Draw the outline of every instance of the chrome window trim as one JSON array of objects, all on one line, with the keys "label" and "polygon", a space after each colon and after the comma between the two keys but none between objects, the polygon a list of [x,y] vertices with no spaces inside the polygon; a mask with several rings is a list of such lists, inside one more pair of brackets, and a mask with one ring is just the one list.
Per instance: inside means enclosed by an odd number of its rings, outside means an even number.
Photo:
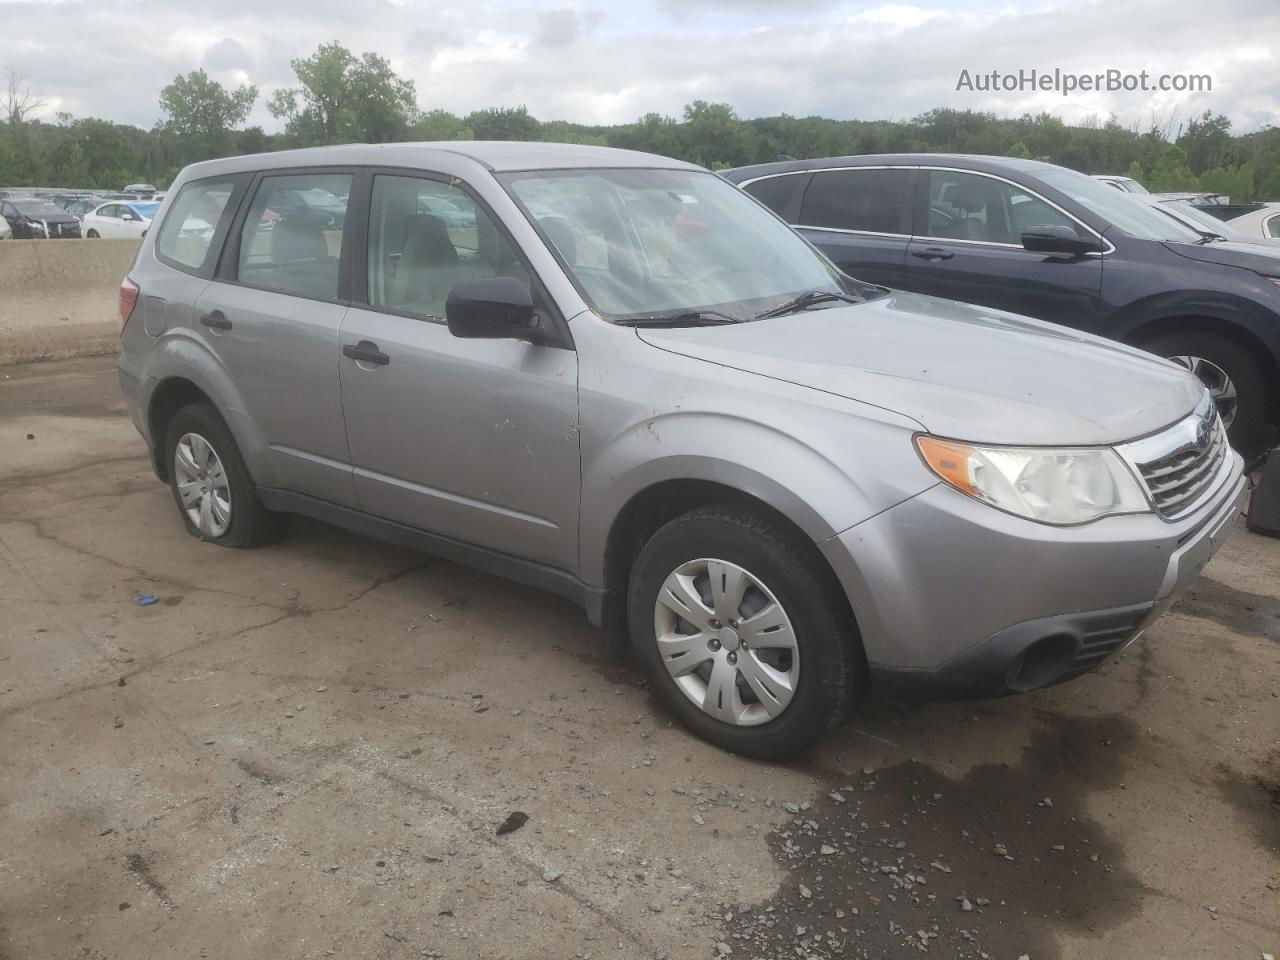
[{"label": "chrome window trim", "polygon": [[[764,180],[787,176],[856,170],[886,169],[899,170],[924,170],[962,173],[985,177],[1002,182],[1018,189],[1051,207],[1095,237],[1103,246],[1103,250],[1084,254],[1091,257],[1104,257],[1116,251],[1114,245],[1102,235],[1065,209],[1025,185],[996,174],[969,169],[938,165],[878,164],[815,168],[767,174],[742,181],[737,185],[744,190],[750,184]],[[796,222],[795,229],[820,230],[844,234],[914,239],[952,243],[958,243],[1021,250],[1025,249],[1019,244],[943,238],[914,234],[906,235],[893,233],[813,226]]]}]

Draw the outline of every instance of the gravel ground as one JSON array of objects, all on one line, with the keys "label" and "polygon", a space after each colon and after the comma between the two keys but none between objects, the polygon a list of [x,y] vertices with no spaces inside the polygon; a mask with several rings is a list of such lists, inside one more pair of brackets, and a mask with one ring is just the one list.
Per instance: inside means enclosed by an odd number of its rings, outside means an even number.
[{"label": "gravel ground", "polygon": [[223,550],[187,538],[118,399],[111,359],[0,367],[0,960],[142,958],[901,958],[1260,958],[1280,952],[1280,543],[1239,530],[1188,595],[1138,643],[1098,672],[1061,688],[1009,700],[921,707],[874,701],[813,756],[792,765],[762,765],[722,754],[673,727],[630,666],[601,659],[596,633],[565,602],[443,562],[302,521],[283,544],[252,552]]}]

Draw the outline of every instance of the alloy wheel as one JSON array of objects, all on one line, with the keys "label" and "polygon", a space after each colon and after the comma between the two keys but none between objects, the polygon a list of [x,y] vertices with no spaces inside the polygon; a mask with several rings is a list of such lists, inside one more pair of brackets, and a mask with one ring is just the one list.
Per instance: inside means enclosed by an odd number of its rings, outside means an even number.
[{"label": "alloy wheel", "polygon": [[1237,390],[1232,380],[1221,367],[1209,360],[1199,357],[1184,355],[1167,358],[1182,366],[1197,376],[1208,389],[1215,403],[1224,427],[1229,430],[1236,417],[1238,409]]},{"label": "alloy wheel", "polygon": [[232,504],[229,483],[223,463],[211,444],[197,433],[186,433],[180,437],[175,447],[174,460],[175,480],[182,507],[191,523],[203,534],[211,538],[222,537],[230,527],[232,516]]},{"label": "alloy wheel", "polygon": [[654,631],[662,662],[682,693],[706,714],[734,726],[755,726],[777,718],[791,703],[798,685],[800,663],[798,645],[790,619],[775,595],[759,578],[736,564],[711,557],[684,562],[664,580],[655,603]]}]

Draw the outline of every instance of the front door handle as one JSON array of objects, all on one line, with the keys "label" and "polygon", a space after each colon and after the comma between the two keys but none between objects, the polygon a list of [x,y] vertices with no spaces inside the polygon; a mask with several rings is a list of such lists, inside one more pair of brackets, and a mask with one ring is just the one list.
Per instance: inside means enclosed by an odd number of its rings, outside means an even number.
[{"label": "front door handle", "polygon": [[222,330],[231,330],[233,325],[230,320],[228,320],[223,312],[216,309],[208,313],[204,314],[200,317],[200,323],[211,329]]},{"label": "front door handle", "polygon": [[343,355],[354,360],[375,365],[388,365],[390,360],[388,355],[380,351],[376,343],[366,340],[361,340],[355,345],[344,345],[342,349]]},{"label": "front door handle", "polygon": [[937,246],[912,251],[912,255],[918,258],[929,260],[944,260],[952,258],[955,255],[950,251]]}]

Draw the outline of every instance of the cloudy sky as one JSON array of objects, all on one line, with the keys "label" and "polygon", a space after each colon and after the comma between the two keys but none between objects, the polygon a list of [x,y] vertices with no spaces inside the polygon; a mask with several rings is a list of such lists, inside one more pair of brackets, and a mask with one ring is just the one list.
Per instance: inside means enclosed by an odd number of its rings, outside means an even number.
[{"label": "cloudy sky", "polygon": [[[264,107],[271,91],[294,81],[288,62],[335,38],[356,52],[377,51],[416,83],[420,106],[464,113],[480,107],[525,105],[538,118],[614,124],[654,111],[676,116],[694,98],[729,102],[746,117],[780,113],[866,119],[905,119],[937,105],[982,109],[1005,114],[1047,110],[1070,122],[1114,112],[1125,124],[1176,123],[1207,109],[1226,113],[1239,131],[1280,124],[1280,2],[1271,0],[1066,0],[1008,3],[968,0],[883,3],[854,0],[478,0],[221,0],[0,0],[0,64],[15,66],[47,102],[46,118],[59,111],[149,126],[158,119],[158,91],[176,75],[200,67],[225,84],[255,83],[262,92],[251,120],[272,131],[280,127]],[[959,73],[1033,69],[1091,74],[1108,70],[1209,74],[1213,90],[1201,93],[1084,93],[956,91]]]}]

